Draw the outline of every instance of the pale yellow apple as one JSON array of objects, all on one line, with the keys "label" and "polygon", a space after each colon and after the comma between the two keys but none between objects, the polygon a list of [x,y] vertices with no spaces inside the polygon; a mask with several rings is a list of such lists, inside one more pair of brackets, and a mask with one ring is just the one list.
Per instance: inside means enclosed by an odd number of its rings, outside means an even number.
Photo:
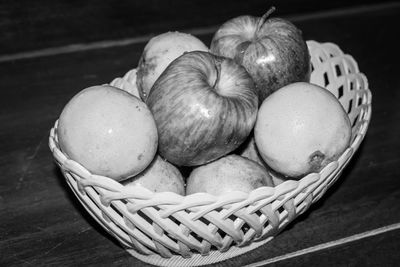
[{"label": "pale yellow apple", "polygon": [[112,86],[116,87],[125,91],[141,99],[136,83],[136,74],[137,70],[136,69],[132,69],[122,78],[119,77],[114,79],[110,84]]},{"label": "pale yellow apple", "polygon": [[143,101],[146,101],[149,92],[154,83],[161,74],[172,61],[186,52],[195,51],[207,51],[209,50],[205,44],[199,39],[191,34],[178,32],[166,32],[152,38],[146,45],[138,64],[137,73],[137,78],[136,82],[141,97]]},{"label": "pale yellow apple", "polygon": [[260,107],[254,131],[256,145],[261,156],[268,166],[277,172],[289,177],[301,177],[309,173],[319,171],[330,162],[337,159],[349,145],[351,137],[351,125],[347,114],[340,103],[334,95],[324,88],[309,83],[297,82],[286,86],[275,92],[265,99]]},{"label": "pale yellow apple", "polygon": [[247,158],[256,162],[265,167],[267,166],[266,164],[260,155],[255,143],[254,136],[252,133],[247,140],[243,143],[241,148],[239,152],[238,150],[240,156]]},{"label": "pale yellow apple", "polygon": [[244,144],[240,151],[238,151],[240,156],[247,158],[256,162],[265,168],[269,173],[272,179],[274,186],[276,186],[287,180],[288,179],[284,176],[280,174],[273,171],[265,162],[262,158],[259,152],[255,142],[254,136],[255,135],[251,134]]},{"label": "pale yellow apple", "polygon": [[184,179],[179,170],[173,165],[162,158],[161,156],[157,155],[152,162],[144,171],[137,175],[123,182],[124,185],[128,187],[133,186],[139,185],[144,187],[154,192],[173,192],[181,195],[185,195],[185,188]]},{"label": "pale yellow apple", "polygon": [[106,176],[119,181],[135,175],[145,169],[151,162],[157,150],[158,137],[156,125],[153,117],[146,104],[134,96],[120,89],[107,85],[90,87],[80,92],[71,99],[64,108],[60,116],[57,131],[60,148],[69,158],[78,162],[94,174]]},{"label": "pale yellow apple", "polygon": [[237,155],[232,154],[219,159],[210,163],[198,167],[193,170],[187,180],[186,191],[187,195],[200,192],[205,192],[214,195],[222,195],[222,194],[234,191],[241,191],[247,193],[259,187],[266,186],[274,187],[271,177],[264,167],[253,161]]}]

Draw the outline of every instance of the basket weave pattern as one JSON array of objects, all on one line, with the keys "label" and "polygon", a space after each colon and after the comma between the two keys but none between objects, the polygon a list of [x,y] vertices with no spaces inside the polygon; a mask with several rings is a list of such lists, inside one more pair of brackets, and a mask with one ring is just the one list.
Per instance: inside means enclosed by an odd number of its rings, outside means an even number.
[{"label": "basket weave pattern", "polygon": [[[154,193],[142,187],[125,187],[112,179],[92,174],[78,163],[67,158],[59,149],[57,135],[57,121],[50,134],[49,146],[69,185],[76,196],[89,213],[133,255],[146,262],[164,266],[197,265],[212,263],[242,254],[267,242],[279,233],[285,226],[310,207],[310,205],[322,197],[325,192],[339,177],[343,169],[359,146],[366,133],[371,115],[371,96],[366,78],[358,69],[356,61],[350,56],[345,54],[334,44],[308,41],[313,71],[311,75],[311,82],[324,87],[337,97],[348,114],[352,124],[352,145],[335,161],[326,166],[321,172],[310,174],[298,181],[289,180],[275,187],[261,187],[249,193],[233,192],[220,196],[213,196],[205,193],[183,196],[168,192],[162,193]],[[110,84],[129,91],[134,85],[136,71],[132,70],[122,78],[117,78]]]}]

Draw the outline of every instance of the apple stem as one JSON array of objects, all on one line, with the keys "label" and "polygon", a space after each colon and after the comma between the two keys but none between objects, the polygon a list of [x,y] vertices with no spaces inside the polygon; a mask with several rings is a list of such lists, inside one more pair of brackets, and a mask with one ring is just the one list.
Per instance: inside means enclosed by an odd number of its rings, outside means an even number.
[{"label": "apple stem", "polygon": [[213,86],[211,87],[215,89],[216,89],[217,84],[218,85],[220,78],[221,66],[220,62],[217,61],[215,65],[216,73],[216,78]]},{"label": "apple stem", "polygon": [[259,19],[256,30],[257,33],[261,28],[265,22],[268,17],[276,10],[275,6],[273,6],[260,18]]}]

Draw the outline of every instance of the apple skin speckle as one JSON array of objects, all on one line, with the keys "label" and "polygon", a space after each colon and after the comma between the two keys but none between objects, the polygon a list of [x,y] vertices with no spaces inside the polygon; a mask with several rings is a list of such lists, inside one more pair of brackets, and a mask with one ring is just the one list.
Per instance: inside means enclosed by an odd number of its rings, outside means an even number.
[{"label": "apple skin speckle", "polygon": [[308,82],[310,77],[311,68],[309,51],[306,43],[302,36],[302,32],[293,24],[287,20],[279,18],[268,18],[271,12],[271,9],[262,17],[244,16],[240,16],[227,21],[219,28],[213,37],[210,48],[211,53],[234,59],[238,63],[244,66],[255,82],[260,103],[273,92],[286,85],[295,82]]},{"label": "apple skin speckle", "polygon": [[257,116],[258,104],[258,99],[253,80],[243,67],[236,63],[231,59],[215,56],[208,52],[198,51],[193,51],[180,56],[169,65],[154,84],[146,102],[152,112],[157,125],[159,137],[159,154],[177,166],[198,166],[217,159],[233,151],[246,139],[253,127]]},{"label": "apple skin speckle", "polygon": [[57,131],[60,148],[69,158],[79,163],[92,173],[108,177],[118,181],[126,179],[137,174],[148,166],[156,153],[158,140],[157,128],[153,116],[145,103],[127,92],[108,85],[103,85],[86,88],[73,97],[64,108],[60,116]]},{"label": "apple skin speckle", "polygon": [[331,162],[338,159],[343,152],[349,147],[352,133],[351,124],[348,116],[342,105],[334,95],[323,87],[310,83],[298,82],[283,87],[264,100],[259,110],[256,124],[254,130],[255,143],[261,156],[268,166],[278,173],[289,178],[298,179],[310,173],[320,171]]}]

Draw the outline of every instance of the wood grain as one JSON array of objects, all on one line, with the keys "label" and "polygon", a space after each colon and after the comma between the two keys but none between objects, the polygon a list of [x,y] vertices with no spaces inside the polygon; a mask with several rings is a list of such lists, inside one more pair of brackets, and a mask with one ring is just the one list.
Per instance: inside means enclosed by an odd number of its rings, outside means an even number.
[{"label": "wood grain", "polygon": [[[83,209],[67,187],[53,160],[47,145],[48,132],[67,101],[76,93],[87,86],[105,83],[136,66],[144,44],[137,44],[129,46],[118,47],[61,55],[6,62],[0,64],[0,237],[0,266],[148,266],[129,256]],[[338,182],[329,190],[323,198],[271,242],[245,255],[214,265],[219,266],[242,266],[392,224],[400,222],[400,152],[400,112],[397,105],[400,101],[400,82],[398,77],[400,57],[397,52],[400,42],[397,36],[400,11],[399,7],[323,19],[294,21],[303,31],[307,39],[336,42],[343,50],[355,56],[361,70],[368,76],[373,97],[373,107],[372,120],[365,140]],[[270,266],[395,266],[400,259],[397,251],[400,246],[399,230],[386,233],[317,252],[274,263]],[[198,36],[209,44],[211,35]]]},{"label": "wood grain", "polygon": [[[58,1],[46,0],[31,1],[27,0],[13,1],[0,1],[0,55],[64,45],[125,38],[158,33],[173,30],[185,30],[218,25],[230,18],[244,14],[249,14],[260,17],[272,5],[278,5],[278,2],[258,0],[237,1],[233,2],[228,0],[216,1],[209,0],[195,1],[176,0],[172,1],[140,1],[122,0],[118,1],[106,0],[73,1],[65,0]],[[372,0],[354,0],[348,1],[340,0],[324,2],[313,0],[298,1],[292,0],[281,0],[276,13],[282,16],[327,10],[359,5],[371,4],[377,2]],[[379,2],[390,2],[386,0]]]}]

